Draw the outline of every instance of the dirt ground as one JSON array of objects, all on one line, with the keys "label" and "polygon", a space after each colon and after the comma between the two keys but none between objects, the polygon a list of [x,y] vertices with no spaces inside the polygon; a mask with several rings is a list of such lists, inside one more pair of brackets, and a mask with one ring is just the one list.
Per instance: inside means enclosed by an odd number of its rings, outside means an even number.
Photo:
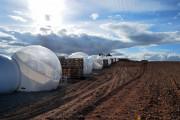
[{"label": "dirt ground", "polygon": [[51,120],[55,119],[64,120],[131,120],[180,120],[180,62],[152,62],[148,63],[138,62],[118,62],[110,67],[99,72],[95,72],[91,78],[84,80],[76,80],[77,82],[65,86],[56,90],[48,92],[32,93],[17,93],[10,95],[6,95],[0,96],[0,119],[19,120],[23,119],[44,120]]}]

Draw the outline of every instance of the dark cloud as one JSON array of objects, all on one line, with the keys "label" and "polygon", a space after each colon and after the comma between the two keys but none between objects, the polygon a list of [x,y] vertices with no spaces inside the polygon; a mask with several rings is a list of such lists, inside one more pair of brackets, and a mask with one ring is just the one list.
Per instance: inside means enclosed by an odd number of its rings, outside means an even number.
[{"label": "dark cloud", "polygon": [[180,61],[180,56],[178,55],[170,55],[172,56],[168,56],[166,60],[169,61]]},{"label": "dark cloud", "polygon": [[[54,33],[51,29],[51,28],[47,26],[47,28],[41,28],[41,34],[33,34],[29,32],[24,33],[22,32],[12,31],[8,31],[4,29],[0,28],[0,32],[7,34],[4,36],[0,36],[0,53],[6,53],[10,54],[22,47],[24,46],[31,45],[41,45],[46,47],[50,49],[55,52],[62,53],[69,53],[81,51],[89,54],[108,53],[112,53],[119,56],[126,57],[134,59],[143,59],[144,57],[149,60],[155,61],[162,60],[173,60],[171,61],[179,60],[179,56],[178,55],[174,55],[155,53],[147,53],[143,55],[141,54],[136,54],[132,56],[124,53],[119,53],[114,51],[115,49],[119,49],[145,45],[146,46],[153,44],[159,44],[159,45],[167,43],[171,43],[180,42],[180,36],[179,32],[152,32],[149,30],[150,26],[142,24],[136,23],[132,23],[125,22],[121,23],[116,23],[106,24],[102,26],[102,29],[115,34],[117,39],[116,41],[105,37],[106,36],[99,37],[99,36],[84,34],[68,34],[68,30],[64,29],[60,30],[59,31],[58,33]],[[124,41],[126,40],[122,40],[122,38],[126,38],[131,41],[129,42]],[[119,36],[123,36],[124,37],[119,37]]]},{"label": "dark cloud", "polygon": [[167,56],[166,56],[159,54],[150,54],[147,56],[145,56],[146,59],[150,61],[165,61]]},{"label": "dark cloud", "polygon": [[103,52],[108,53],[106,52],[111,52],[111,50],[124,47],[124,44],[119,41],[112,41],[102,38],[94,36],[86,35],[88,34],[76,35],[58,35],[51,33],[53,34],[45,35],[38,35],[37,37],[39,41],[38,45],[39,44],[51,49],[52,50],[56,52],[69,53],[80,51],[87,52],[85,53],[91,54],[95,54]]},{"label": "dark cloud", "polygon": [[6,36],[8,37],[2,36],[0,36],[0,41],[5,40],[5,41],[9,41],[14,40],[11,36]]},{"label": "dark cloud", "polygon": [[167,41],[163,41],[167,38],[169,38],[169,35],[168,34],[158,33],[153,33],[143,32],[145,33],[141,33],[133,35],[129,34],[128,36],[131,40],[137,44],[142,45],[146,45],[157,44],[161,44],[165,42],[169,42]]},{"label": "dark cloud", "polygon": [[49,34],[53,33],[52,28],[51,26],[47,26],[45,27],[41,27],[40,30],[41,34]]},{"label": "dark cloud", "polygon": [[29,33],[24,33],[13,31],[4,31],[5,33],[10,35],[14,37],[17,40],[11,39],[11,40],[15,42],[11,43],[9,41],[8,45],[11,47],[16,46],[36,45],[41,45],[46,47],[54,51],[55,52],[66,53],[70,53],[80,51],[85,52],[89,54],[97,54],[103,52],[107,53],[114,49],[127,47],[130,45],[121,43],[123,42],[118,41],[114,41],[99,37],[85,34],[76,35],[72,34],[70,35],[66,35],[63,31],[63,34],[56,34],[52,32],[52,33],[46,35],[44,34],[36,34],[36,35]]},{"label": "dark cloud", "polygon": [[176,42],[180,42],[180,36],[179,32],[154,32],[150,31],[151,25],[144,24],[138,23],[126,22],[123,22],[119,23],[110,23],[104,24],[100,27],[103,27],[101,28],[110,32],[113,32],[117,37],[122,36],[126,38],[134,45],[132,46],[145,45],[158,44],[171,43]]}]

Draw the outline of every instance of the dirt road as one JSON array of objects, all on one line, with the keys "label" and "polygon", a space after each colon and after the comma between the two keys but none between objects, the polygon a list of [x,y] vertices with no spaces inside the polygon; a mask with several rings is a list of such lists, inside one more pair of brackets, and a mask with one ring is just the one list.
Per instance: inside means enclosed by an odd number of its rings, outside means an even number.
[{"label": "dirt road", "polygon": [[82,80],[76,83],[68,85],[62,89],[43,94],[41,98],[38,98],[32,102],[28,104],[21,104],[20,103],[21,107],[15,107],[10,110],[0,110],[0,119],[8,119],[12,120],[17,119],[29,119],[42,120],[46,119],[75,120],[85,120],[83,119],[92,120],[134,120],[180,120],[180,63],[170,62],[155,62],[151,63],[135,62],[119,62],[111,67],[100,72],[98,74],[87,80]]},{"label": "dirt road", "polygon": [[176,64],[164,63],[165,64],[157,63],[149,63],[146,70],[145,74],[134,82],[132,82],[120,90],[113,96],[111,97],[93,110],[87,114],[86,113],[85,119],[90,120],[103,119],[101,120],[107,119],[126,120],[134,120],[132,119],[141,120],[180,120],[180,91],[179,87],[180,79],[180,70]]}]

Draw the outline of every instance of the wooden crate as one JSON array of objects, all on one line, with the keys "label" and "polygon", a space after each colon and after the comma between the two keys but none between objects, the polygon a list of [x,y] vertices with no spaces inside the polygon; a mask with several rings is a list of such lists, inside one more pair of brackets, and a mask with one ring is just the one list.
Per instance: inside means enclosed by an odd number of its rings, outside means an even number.
[{"label": "wooden crate", "polygon": [[75,58],[69,58],[67,59],[60,59],[62,68],[62,77],[66,79],[70,79],[74,78],[72,79],[76,78],[79,79],[77,78],[82,78],[83,76],[83,59]]},{"label": "wooden crate", "polygon": [[127,58],[120,58],[118,60],[120,61],[129,62],[132,61]]}]

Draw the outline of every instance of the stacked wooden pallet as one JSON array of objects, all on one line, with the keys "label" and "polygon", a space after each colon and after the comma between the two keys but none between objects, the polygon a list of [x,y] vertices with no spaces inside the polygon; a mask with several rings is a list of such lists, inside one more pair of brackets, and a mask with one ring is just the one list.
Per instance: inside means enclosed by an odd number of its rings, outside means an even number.
[{"label": "stacked wooden pallet", "polygon": [[109,66],[108,63],[108,59],[103,59],[103,68],[107,68]]},{"label": "stacked wooden pallet", "polygon": [[118,61],[124,61],[129,62],[132,61],[126,58],[119,58]]},{"label": "stacked wooden pallet", "polygon": [[66,59],[60,59],[62,67],[62,76],[64,79],[68,79],[72,78],[70,79],[75,79],[83,77],[83,59],[77,58],[70,58]]}]

